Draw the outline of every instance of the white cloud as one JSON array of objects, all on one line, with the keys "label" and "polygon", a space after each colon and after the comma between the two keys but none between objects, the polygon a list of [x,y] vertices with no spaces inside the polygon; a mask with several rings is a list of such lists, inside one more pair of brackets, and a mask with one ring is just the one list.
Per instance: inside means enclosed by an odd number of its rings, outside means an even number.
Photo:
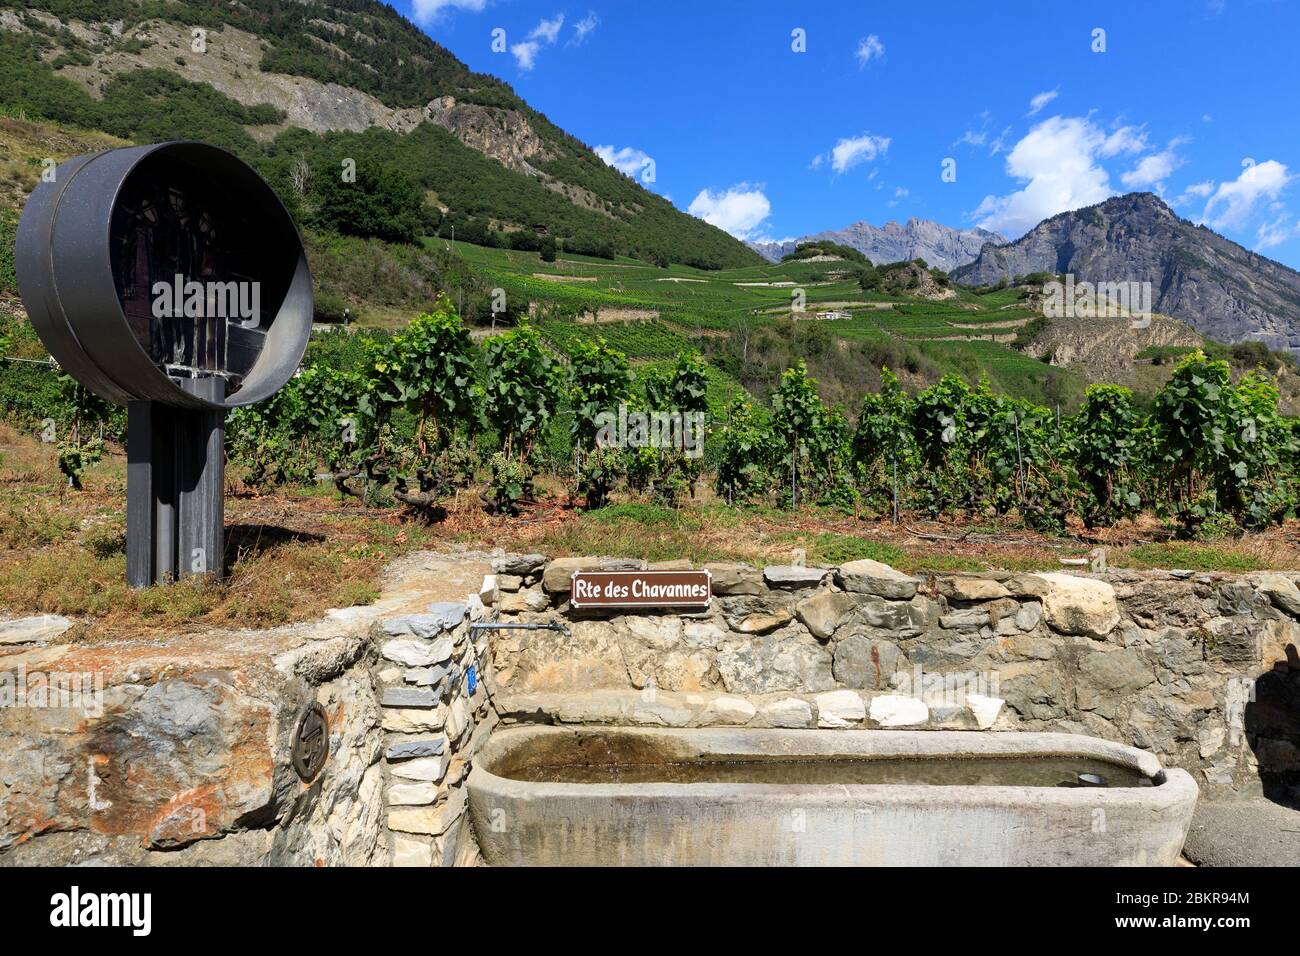
[{"label": "white cloud", "polygon": [[516,60],[517,66],[524,71],[531,71],[536,63],[536,57],[543,45],[554,45],[564,22],[564,14],[560,13],[550,20],[542,19],[529,33],[524,41],[511,45],[510,50]]},{"label": "white cloud", "polygon": [[1288,167],[1274,160],[1268,160],[1261,163],[1249,162],[1235,181],[1221,182],[1209,199],[1202,215],[1202,221],[1217,229],[1242,229],[1259,205],[1274,201],[1294,176],[1288,172]]},{"label": "white cloud", "polygon": [[989,155],[996,155],[1001,152],[1005,151],[1006,138],[1011,134],[1011,126],[1004,127],[996,137],[991,137],[991,125],[994,118],[987,109],[978,114],[979,126],[977,130],[973,124],[954,142],[953,146],[967,145],[973,147],[982,147],[987,146]]},{"label": "white cloud", "polygon": [[687,209],[688,213],[722,229],[742,240],[756,238],[760,227],[771,212],[771,205],[764,192],[761,184],[755,185],[741,183],[716,193],[706,188],[700,191]]},{"label": "white cloud", "polygon": [[[829,155],[833,172],[842,173],[861,163],[870,161],[887,152],[891,142],[890,138],[874,136],[868,132],[855,137],[841,138],[831,150]],[[814,157],[813,164],[814,168],[821,165],[825,154]]]},{"label": "white cloud", "polygon": [[903,187],[896,187],[893,194],[893,199],[890,200],[887,205],[891,208],[898,205],[903,199],[907,198],[910,194],[909,190]]},{"label": "white cloud", "polygon": [[536,39],[543,40],[548,44],[554,44],[558,38],[559,33],[563,25],[565,17],[562,12],[550,20],[542,19],[529,35],[528,39]]},{"label": "white cloud", "polygon": [[598,145],[593,150],[603,161],[629,176],[634,177],[652,161],[651,157],[642,150],[631,147],[616,149],[611,145]]},{"label": "white cloud", "polygon": [[1123,154],[1134,154],[1144,152],[1149,148],[1145,133],[1140,127],[1124,126],[1115,130],[1104,138],[1098,151],[1099,156],[1108,158]]},{"label": "white cloud", "polygon": [[1052,101],[1059,95],[1057,90],[1051,90],[1038,93],[1030,99],[1028,116],[1032,116],[1036,114]]},{"label": "white cloud", "polygon": [[961,137],[954,142],[952,146],[966,145],[977,147],[984,146],[988,139],[988,132],[992,117],[991,113],[985,108],[978,116],[979,123],[977,129],[974,124],[963,133]]},{"label": "white cloud", "polygon": [[510,47],[511,53],[515,57],[517,65],[521,70],[530,71],[535,67],[536,55],[541,45],[533,41],[528,41],[515,44]]},{"label": "white cloud", "polygon": [[1279,245],[1287,240],[1300,234],[1300,222],[1291,222],[1289,213],[1283,212],[1271,221],[1260,225],[1256,233],[1256,250],[1266,249]]},{"label": "white cloud", "polygon": [[573,35],[566,45],[571,46],[581,45],[599,24],[599,20],[595,12],[589,12],[587,16],[573,24]]},{"label": "white cloud", "polygon": [[885,47],[877,35],[871,34],[859,41],[855,54],[859,64],[860,69],[865,67],[871,60],[883,57],[885,53]]},{"label": "white cloud", "polygon": [[1177,206],[1185,205],[1196,199],[1205,199],[1213,193],[1215,186],[1215,181],[1211,179],[1191,184],[1186,187],[1180,195],[1173,200],[1172,205]]},{"label": "white cloud", "polygon": [[480,12],[486,8],[488,0],[413,0],[412,10],[414,19],[421,23],[429,23],[445,10],[458,9],[474,12]]},{"label": "white cloud", "polygon": [[1011,149],[1006,161],[1007,174],[1025,182],[1025,186],[1017,192],[1002,196],[987,195],[974,212],[980,227],[1013,235],[1022,234],[1042,220],[1058,213],[1101,202],[1113,194],[1106,171],[1097,162],[1097,158],[1121,147],[1121,141],[1107,135],[1086,118],[1055,116],[1039,123]]},{"label": "white cloud", "polygon": [[1143,189],[1153,187],[1162,190],[1164,181],[1176,170],[1185,164],[1184,158],[1178,155],[1176,149],[1187,140],[1176,137],[1163,151],[1144,156],[1133,169],[1123,173],[1120,178],[1125,187],[1131,189]]}]

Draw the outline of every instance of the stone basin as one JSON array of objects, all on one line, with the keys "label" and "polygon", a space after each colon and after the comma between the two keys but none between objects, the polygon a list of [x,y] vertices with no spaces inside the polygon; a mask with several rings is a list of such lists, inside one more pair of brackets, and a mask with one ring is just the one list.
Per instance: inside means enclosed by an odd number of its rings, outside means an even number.
[{"label": "stone basin", "polygon": [[[1082,735],[1026,732],[848,731],[757,729],[655,729],[531,726],[498,730],[480,752],[468,781],[470,812],[484,858],[490,865],[664,865],[1163,866],[1177,862],[1199,792],[1189,773],[1162,767],[1153,755],[1124,745]],[[1079,786],[1078,773],[1099,775],[1107,786]]]}]

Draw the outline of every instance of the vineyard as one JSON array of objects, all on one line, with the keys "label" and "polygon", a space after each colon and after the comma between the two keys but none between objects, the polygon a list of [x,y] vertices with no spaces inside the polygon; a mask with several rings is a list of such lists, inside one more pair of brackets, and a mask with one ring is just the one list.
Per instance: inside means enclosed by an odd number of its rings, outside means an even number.
[{"label": "vineyard", "polygon": [[[631,358],[659,359],[670,358],[687,349],[687,341],[683,336],[673,331],[662,323],[651,320],[602,325],[595,331],[611,345]],[[548,341],[565,354],[570,354],[583,343],[589,341],[593,333],[592,327],[571,322],[552,321],[542,323],[541,329]]]},{"label": "vineyard", "polygon": [[982,516],[1018,514],[1026,526],[1061,535],[1073,519],[1092,530],[1149,512],[1186,538],[1215,537],[1279,523],[1294,515],[1297,504],[1297,453],[1300,449],[1295,420],[1277,414],[1278,389],[1261,375],[1250,374],[1234,385],[1226,361],[1211,361],[1198,351],[1187,354],[1144,415],[1126,388],[1091,385],[1078,413],[1070,417],[950,376],[910,398],[887,371],[881,391],[864,396],[856,427],[850,431],[841,412],[822,404],[802,365],[785,372],[770,414],[746,404],[737,408],[723,432],[717,486],[730,502],[774,496],[790,506],[809,499],[876,513]]},{"label": "vineyard", "polygon": [[[887,370],[881,390],[863,396],[855,426],[837,409],[824,405],[802,363],[786,371],[768,409],[734,392],[724,413],[717,408],[717,390],[698,354],[683,350],[675,360],[631,369],[625,354],[603,338],[572,342],[573,360],[563,370],[547,356],[536,330],[528,325],[489,341],[486,352],[477,353],[454,314],[441,310],[384,343],[368,343],[366,371],[349,373],[312,363],[266,410],[236,412],[231,423],[235,460],[264,481],[306,481],[324,465],[343,494],[359,494],[348,482],[364,474],[427,516],[449,489],[487,482],[483,497],[491,509],[512,513],[541,470],[561,476],[590,507],[621,493],[675,506],[692,496],[709,469],[717,494],[729,502],[797,507],[806,502],[873,514],[1019,516],[1027,527],[1062,535],[1073,520],[1097,529],[1148,511],[1187,538],[1214,537],[1278,523],[1295,514],[1299,441],[1294,422],[1277,414],[1277,389],[1260,375],[1232,383],[1227,364],[1194,352],[1184,358],[1145,414],[1125,388],[1091,385],[1077,414],[1067,415],[950,376],[910,397]],[[708,411],[710,420],[704,462],[690,461],[673,449],[610,449],[596,439],[600,415],[621,405],[650,410]],[[282,467],[297,456],[302,465],[296,474]]]},{"label": "vineyard", "polygon": [[[699,349],[718,372],[752,389],[757,379],[776,381],[784,364],[761,375],[747,375],[745,365],[753,360],[752,339],[766,361],[773,338],[791,340],[796,327],[820,311],[835,311],[848,316],[820,323],[833,343],[852,352],[851,365],[905,365],[931,383],[945,374],[957,374],[973,382],[986,375],[996,389],[1043,403],[1061,403],[1073,409],[1082,401],[1084,381],[1067,370],[1050,367],[1016,348],[1018,336],[1038,315],[1025,303],[1023,288],[976,292],[954,288],[949,298],[933,301],[877,287],[865,289],[858,264],[839,260],[786,262],[710,272],[676,264],[662,269],[629,259],[609,261],[579,256],[564,256],[546,263],[535,253],[429,239],[428,245],[460,256],[488,287],[500,290],[505,312],[514,317],[532,315],[541,321],[546,343],[560,355],[593,334],[592,325],[635,364],[669,358],[685,346]],[[838,398],[862,383],[840,382],[837,369],[824,363],[814,370]],[[770,387],[757,390],[756,398],[767,400]]]},{"label": "vineyard", "polygon": [[[399,332],[336,330],[314,339],[300,372],[271,400],[230,413],[227,452],[238,474],[252,487],[314,486],[325,477],[340,495],[374,507],[401,507],[425,523],[438,520],[448,495],[476,490],[488,512],[512,515],[535,496],[534,481],[543,474],[562,480],[573,499],[595,508],[622,497],[678,508],[708,487],[729,505],[824,506],[857,515],[1016,518],[1028,528],[1058,536],[1076,524],[1098,529],[1146,513],[1183,538],[1213,538],[1274,525],[1296,515],[1300,440],[1295,421],[1277,413],[1278,388],[1261,372],[1232,381],[1228,363],[1195,351],[1185,354],[1147,408],[1120,386],[1092,385],[1077,412],[1066,414],[949,374],[911,396],[887,368],[880,389],[861,396],[854,420],[823,401],[803,362],[786,369],[768,404],[759,404],[661,323],[637,322],[600,327],[560,321],[521,325],[477,344],[448,301]],[[59,465],[74,486],[107,442],[122,440],[123,416],[39,363],[40,349],[26,324],[9,317],[0,331],[7,355],[31,356],[35,362],[11,363],[0,382],[9,422],[31,430],[53,422],[61,438]],[[708,424],[702,460],[677,448],[611,447],[598,437],[603,416],[621,408],[704,413]]]},{"label": "vineyard", "polygon": [[[559,482],[571,500],[593,510],[620,499],[673,507],[711,496],[735,507],[824,507],[855,516],[1008,519],[1048,535],[1098,528],[1146,514],[1182,538],[1210,538],[1279,523],[1295,513],[1294,422],[1280,415],[1271,366],[1249,374],[1222,348],[1147,347],[1149,393],[1095,385],[1020,351],[1020,339],[1042,321],[1024,288],[959,289],[940,281],[934,297],[903,293],[880,278],[927,276],[912,263],[873,268],[850,260],[797,260],[718,271],[565,254],[546,262],[540,254],[427,238],[403,260],[404,297],[418,299],[454,278],[463,292],[407,322],[405,299],[385,304],[382,323],[365,321],[316,334],[298,375],[273,399],[231,413],[226,434],[232,471],[255,489],[324,487],[365,507],[397,509],[426,524],[441,520],[448,498],[477,495],[488,513],[510,517],[536,498],[538,478]],[[0,370],[0,394],[9,422],[31,433],[54,427],[59,465],[72,487],[123,434],[124,417],[42,362],[45,354],[19,311],[0,316],[0,348],[14,359]],[[708,425],[701,460],[672,448],[602,447],[597,420],[622,408],[705,413]],[[364,268],[380,269],[383,244],[316,240],[317,261],[336,269],[374,257]],[[322,296],[339,313],[347,297]]]}]

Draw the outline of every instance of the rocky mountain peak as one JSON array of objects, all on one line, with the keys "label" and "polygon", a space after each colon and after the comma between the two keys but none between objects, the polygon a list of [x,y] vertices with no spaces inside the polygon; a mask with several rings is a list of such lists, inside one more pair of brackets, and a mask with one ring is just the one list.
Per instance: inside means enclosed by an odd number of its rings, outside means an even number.
[{"label": "rocky mountain peak", "polygon": [[1275,348],[1300,350],[1300,273],[1230,241],[1206,227],[1181,218],[1159,196],[1146,192],[1115,196],[1098,204],[1047,218],[1014,243],[985,247],[974,261],[954,271],[954,280],[969,285],[985,285],[1041,272],[1073,275],[1076,282],[1105,283],[1150,282],[1154,311],[1181,319],[1209,338],[1227,342],[1259,340]]},{"label": "rocky mountain peak", "polygon": [[1006,241],[997,234],[978,228],[959,230],[933,221],[910,217],[904,225],[894,220],[875,226],[865,221],[858,221],[840,230],[827,231],[780,243],[750,243],[751,247],[770,261],[778,261],[804,241],[829,240],[857,249],[877,264],[923,259],[929,265],[948,271],[970,262],[977,256],[986,242],[1001,243]]}]

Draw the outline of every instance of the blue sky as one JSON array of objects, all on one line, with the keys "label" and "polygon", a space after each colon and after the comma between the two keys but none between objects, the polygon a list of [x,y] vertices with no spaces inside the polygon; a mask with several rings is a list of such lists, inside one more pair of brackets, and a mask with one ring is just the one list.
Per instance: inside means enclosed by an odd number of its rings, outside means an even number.
[{"label": "blue sky", "polygon": [[[980,225],[1015,238],[1047,216],[1140,188],[1158,192],[1181,214],[1294,267],[1300,266],[1300,61],[1295,49],[1300,13],[1290,0],[1145,0],[1141,3],[961,2],[623,2],[539,0],[395,0],[399,9],[473,68],[505,78],[532,106],[674,203],[746,239],[783,239],[849,224],[921,217],[958,227]],[[494,52],[494,29],[505,33]]]}]

